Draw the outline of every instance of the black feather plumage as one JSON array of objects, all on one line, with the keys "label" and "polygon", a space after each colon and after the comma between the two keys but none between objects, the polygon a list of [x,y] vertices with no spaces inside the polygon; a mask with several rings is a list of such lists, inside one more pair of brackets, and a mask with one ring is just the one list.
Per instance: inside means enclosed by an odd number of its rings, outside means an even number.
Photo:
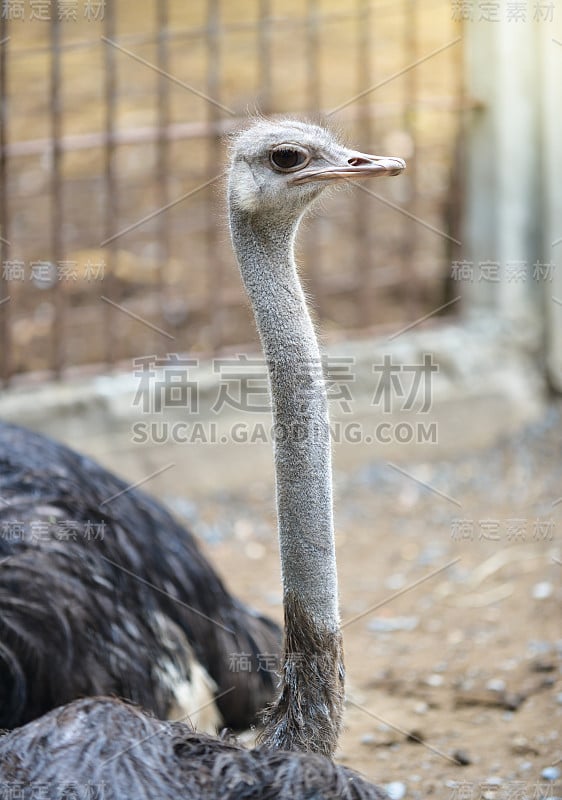
[{"label": "black feather plumage", "polygon": [[[178,675],[189,679],[189,657],[193,654],[217,684],[216,695],[232,690],[216,701],[225,726],[246,728],[274,693],[275,674],[259,668],[258,654],[280,655],[281,635],[278,626],[235,600],[200,551],[192,535],[157,502],[139,489],[128,489],[127,484],[90,459],[37,433],[9,424],[0,424],[0,727],[13,728],[78,697],[105,694],[127,698],[165,719],[174,699],[169,685],[161,679],[162,664],[171,665]],[[238,673],[232,667],[238,654],[247,654],[249,669]]]},{"label": "black feather plumage", "polygon": [[0,738],[0,784],[4,787],[17,787],[22,800],[40,797],[44,800],[157,800],[212,800],[386,800],[384,792],[350,769],[337,765],[322,755],[257,748],[248,751],[230,741],[197,733],[185,724],[159,721],[119,701],[98,698],[82,700],[54,711],[20,729]]}]

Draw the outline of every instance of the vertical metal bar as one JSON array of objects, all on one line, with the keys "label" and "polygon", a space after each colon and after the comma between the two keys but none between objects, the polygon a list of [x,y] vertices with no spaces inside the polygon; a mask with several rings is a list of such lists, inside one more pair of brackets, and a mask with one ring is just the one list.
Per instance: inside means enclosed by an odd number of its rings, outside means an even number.
[{"label": "vertical metal bar", "polygon": [[[157,50],[157,63],[160,70],[158,84],[157,112],[158,117],[157,160],[157,195],[160,208],[166,206],[169,201],[169,141],[170,101],[169,94],[170,82],[164,73],[169,73],[169,56],[168,39],[169,7],[168,0],[159,0],[156,4],[156,22],[158,31]],[[157,221],[158,258],[157,288],[161,314],[163,317],[166,300],[165,275],[170,256],[170,227],[168,211],[158,214]],[[156,344],[160,346],[162,339],[158,336]]]},{"label": "vertical metal bar", "polygon": [[[208,276],[208,306],[210,317],[210,349],[215,352],[224,344],[223,327],[224,314],[223,301],[223,265],[217,237],[217,227],[215,223],[214,216],[211,212],[214,199],[213,184],[206,191],[207,203],[206,255],[207,259],[206,272]],[[220,33],[219,8],[220,0],[207,0],[207,82],[206,89],[208,97],[216,102],[220,102],[220,48],[219,37]],[[207,117],[210,129],[207,147],[207,181],[218,173],[221,162],[220,136],[217,130],[219,115],[218,107],[212,102],[207,102]]]},{"label": "vertical metal bar", "polygon": [[0,14],[0,377],[2,385],[7,385],[11,375],[12,363],[10,328],[10,311],[9,288],[7,280],[2,273],[5,265],[9,258],[9,234],[8,187],[7,180],[8,174],[7,151],[8,80],[7,76],[8,56],[8,20],[4,14]]},{"label": "vertical metal bar", "polygon": [[271,113],[272,105],[272,88],[273,84],[272,73],[271,32],[271,0],[260,0],[259,4],[258,23],[258,67],[260,79],[259,95],[260,99],[261,112],[266,115]]},{"label": "vertical metal bar", "polygon": [[[404,209],[414,215],[417,203],[417,105],[418,85],[416,69],[409,69],[405,75],[405,91],[404,128],[410,135],[412,146],[412,154],[408,160],[408,169],[406,175],[408,184],[408,191]],[[400,239],[401,270],[405,296],[406,319],[411,320],[418,316],[420,305],[419,301],[420,295],[417,276],[415,270],[417,239],[417,226],[404,215],[403,220],[403,228]],[[404,0],[405,27],[404,40],[405,63],[413,63],[417,58],[418,45],[417,38],[417,0]]]},{"label": "vertical metal bar", "polygon": [[51,125],[51,243],[52,261],[57,271],[53,291],[55,312],[52,336],[52,367],[56,377],[60,379],[65,362],[65,299],[58,273],[59,264],[63,259],[64,246],[62,229],[63,225],[63,192],[61,167],[62,163],[62,111],[61,58],[61,21],[59,15],[58,2],[53,2],[51,12],[50,105]]},{"label": "vertical metal bar", "polygon": [[[306,100],[308,108],[312,115],[317,114],[321,106],[321,89],[319,57],[319,13],[318,0],[307,0],[306,41],[306,71],[307,93]],[[324,294],[322,290],[323,282],[321,278],[322,258],[319,245],[318,226],[319,220],[311,218],[306,229],[304,244],[304,257],[307,269],[311,291],[319,316],[322,317],[325,310]]]},{"label": "vertical metal bar", "polygon": [[307,60],[307,102],[309,109],[313,113],[317,113],[320,105],[320,96],[321,92],[320,87],[319,52],[319,13],[318,0],[307,0],[306,54]]},{"label": "vertical metal bar", "polygon": [[[106,136],[104,167],[105,208],[104,231],[104,241],[107,241],[104,263],[104,293],[115,300],[115,242],[110,239],[117,232],[118,210],[117,183],[115,169],[115,121],[117,97],[116,64],[116,52],[114,47],[103,44],[104,50],[105,76],[104,98],[105,108],[105,138]],[[114,341],[118,341],[117,328],[119,324],[118,317],[108,303],[104,303],[104,348],[106,365],[111,366],[115,363]],[[106,37],[112,41],[115,37],[115,4],[110,2],[105,5],[104,25]]]},{"label": "vertical metal bar", "polygon": [[[370,231],[369,216],[372,212],[372,205],[367,203],[363,192],[355,192],[356,261],[357,277],[357,300],[360,325],[365,326],[374,323],[374,310],[371,306],[371,301],[374,294],[372,287],[373,249],[370,242]],[[371,85],[371,9],[369,0],[357,0],[357,91],[359,95]],[[372,99],[367,94],[356,102],[358,136],[358,140],[365,151],[372,152],[372,129],[369,105]]]}]

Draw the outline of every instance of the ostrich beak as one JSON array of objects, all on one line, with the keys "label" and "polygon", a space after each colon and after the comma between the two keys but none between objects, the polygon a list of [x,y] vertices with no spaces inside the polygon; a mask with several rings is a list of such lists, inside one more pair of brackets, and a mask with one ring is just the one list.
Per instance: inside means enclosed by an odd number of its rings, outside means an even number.
[{"label": "ostrich beak", "polygon": [[310,169],[298,173],[292,178],[291,183],[300,184],[316,181],[336,181],[378,176],[391,176],[400,174],[406,167],[405,161],[395,157],[384,157],[366,154],[355,151],[344,150],[340,161],[336,165],[324,168]]}]

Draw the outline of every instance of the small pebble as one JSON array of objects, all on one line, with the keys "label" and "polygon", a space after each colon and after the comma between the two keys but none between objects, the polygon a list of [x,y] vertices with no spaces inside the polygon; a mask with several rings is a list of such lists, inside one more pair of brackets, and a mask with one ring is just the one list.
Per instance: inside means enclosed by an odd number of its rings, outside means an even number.
[{"label": "small pebble", "polygon": [[553,593],[553,587],[551,583],[547,581],[543,581],[538,583],[534,585],[532,591],[532,595],[533,599],[546,599],[550,597]]},{"label": "small pebble", "polygon": [[401,631],[412,631],[419,625],[419,618],[416,616],[407,616],[403,617],[395,617],[393,618],[379,617],[370,620],[367,626],[369,630],[380,633],[385,633]]},{"label": "small pebble", "polygon": [[528,651],[531,656],[540,655],[551,652],[552,648],[551,642],[542,640],[529,640],[527,646]]},{"label": "small pebble", "polygon": [[361,736],[360,740],[360,744],[365,745],[371,745],[375,743],[376,743],[376,738],[373,734],[369,733],[362,736]]},{"label": "small pebble", "polygon": [[530,666],[531,671],[535,672],[542,673],[554,672],[557,668],[557,664],[555,660],[551,658],[543,656],[535,659]]},{"label": "small pebble", "polygon": [[504,680],[498,678],[494,678],[489,680],[486,684],[486,689],[497,692],[501,692],[505,690],[506,684]]},{"label": "small pebble", "polygon": [[384,785],[384,787],[390,799],[391,800],[402,800],[406,794],[406,785],[402,782],[398,781],[394,781]]},{"label": "small pebble", "polygon": [[406,576],[400,573],[396,573],[389,576],[385,581],[385,587],[391,590],[397,590],[401,589],[406,585],[407,581]]},{"label": "small pebble", "polygon": [[456,763],[461,766],[466,766],[472,764],[472,759],[465,750],[457,749],[452,755]]},{"label": "small pebble", "polygon": [[425,681],[426,684],[433,687],[439,687],[443,685],[444,679],[442,675],[434,673],[428,676]]},{"label": "small pebble", "polygon": [[560,778],[561,772],[559,768],[554,766],[550,766],[545,768],[541,772],[541,778],[548,781],[556,781]]},{"label": "small pebble", "polygon": [[511,752],[516,755],[530,755],[528,754],[538,755],[538,750],[523,736],[515,736],[511,743]]},{"label": "small pebble", "polygon": [[249,542],[245,547],[245,553],[248,558],[252,560],[260,560],[264,557],[266,553],[266,549],[264,545],[258,542]]},{"label": "small pebble", "polygon": [[234,535],[237,540],[242,541],[247,541],[252,538],[255,534],[254,526],[246,519],[237,519],[234,525]]},{"label": "small pebble", "polygon": [[446,551],[444,547],[438,543],[434,543],[428,546],[418,555],[417,563],[423,566],[431,565],[446,555]]}]

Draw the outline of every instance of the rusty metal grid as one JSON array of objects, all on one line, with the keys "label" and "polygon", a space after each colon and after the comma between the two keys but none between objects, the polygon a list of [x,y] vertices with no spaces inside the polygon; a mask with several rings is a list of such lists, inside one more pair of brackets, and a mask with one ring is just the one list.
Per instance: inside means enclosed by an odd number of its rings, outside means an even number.
[{"label": "rusty metal grid", "polygon": [[274,0],[203,0],[189,4],[166,0],[136,3],[77,0],[6,0],[0,10],[0,337],[0,374],[5,384],[16,376],[59,377],[74,369],[105,370],[140,353],[192,352],[210,355],[255,341],[255,334],[229,246],[224,214],[225,135],[254,113],[291,113],[332,123],[357,148],[407,157],[409,171],[401,178],[334,196],[307,222],[298,248],[303,273],[325,339],[404,327],[449,302],[447,276],[458,238],[458,210],[462,189],[455,169],[462,144],[462,41],[449,2],[372,2],[355,0],[345,6],[325,0],[279,3]]}]

